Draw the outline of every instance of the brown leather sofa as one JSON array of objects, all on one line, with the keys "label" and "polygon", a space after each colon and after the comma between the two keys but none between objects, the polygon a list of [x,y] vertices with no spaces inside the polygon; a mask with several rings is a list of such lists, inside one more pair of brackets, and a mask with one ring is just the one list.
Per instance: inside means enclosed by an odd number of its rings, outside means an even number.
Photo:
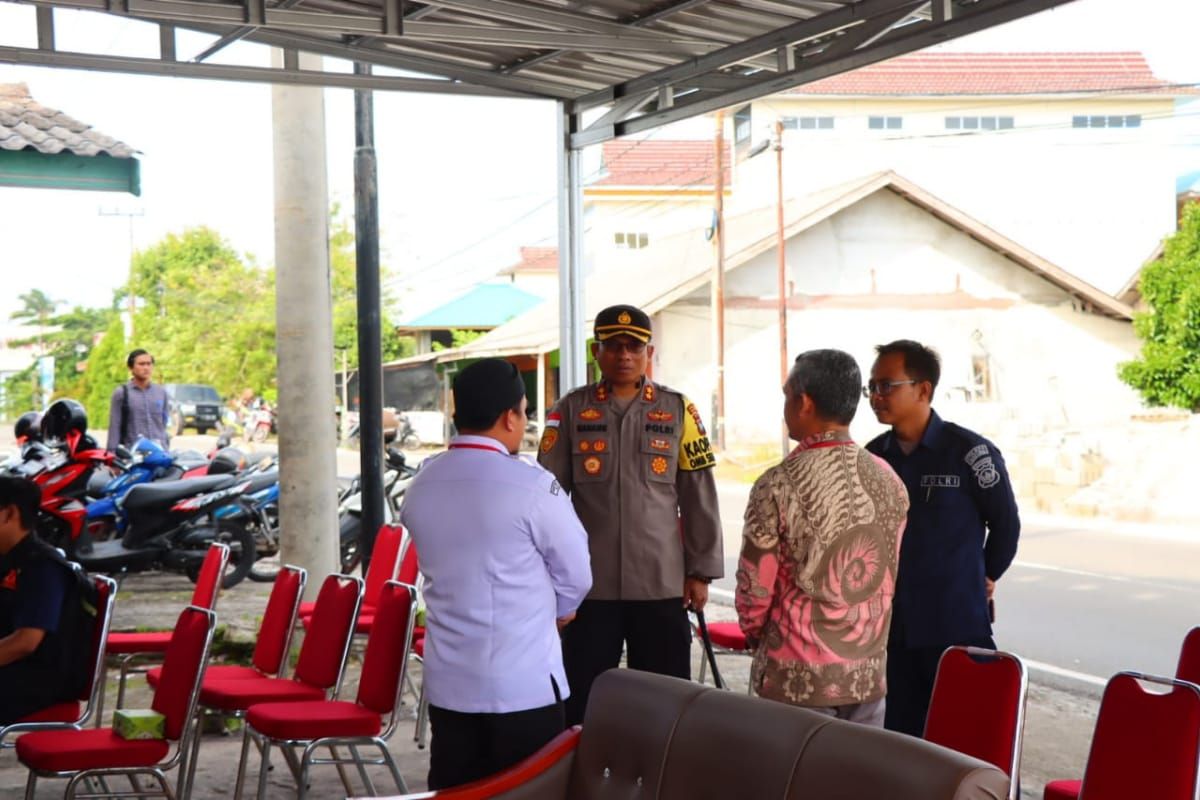
[{"label": "brown leather sofa", "polygon": [[799,708],[642,672],[614,669],[601,676],[593,686],[582,730],[571,729],[528,760],[490,779],[451,790],[406,796],[444,800],[480,800],[493,797],[508,800],[915,800],[1001,800],[1007,796],[1009,778],[987,763],[909,736],[850,723]]}]

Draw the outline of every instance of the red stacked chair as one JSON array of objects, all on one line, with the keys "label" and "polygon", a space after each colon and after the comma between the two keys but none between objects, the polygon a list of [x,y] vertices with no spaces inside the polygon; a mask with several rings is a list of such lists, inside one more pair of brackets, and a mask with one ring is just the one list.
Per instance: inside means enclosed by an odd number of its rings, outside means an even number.
[{"label": "red stacked chair", "polygon": [[[68,778],[65,797],[73,797],[81,781],[115,775],[129,776],[132,791],[105,789],[104,797],[136,797],[157,796],[186,798],[184,770],[180,767],[177,787],[174,792],[168,785],[165,772],[178,766],[187,752],[195,729],[189,722],[192,718],[215,626],[215,614],[207,609],[188,607],[180,615],[166,650],[161,680],[154,694],[152,708],[165,716],[165,740],[126,740],[110,728],[39,731],[22,735],[16,745],[18,759],[30,770],[25,797],[34,798],[38,777]],[[135,779],[138,774],[156,778],[160,790],[155,792],[139,786]],[[170,742],[177,742],[173,754]]]},{"label": "red stacked chair", "polygon": [[11,735],[40,730],[50,730],[82,727],[97,709],[101,691],[101,678],[104,672],[104,645],[109,633],[117,589],[115,581],[103,575],[97,575],[92,577],[98,590],[97,618],[90,649],[92,668],[91,677],[80,696],[74,700],[59,703],[0,728],[0,747],[7,748],[15,747],[15,743],[5,740]]},{"label": "red stacked chair", "polygon": [[[258,797],[265,798],[268,760],[271,744],[303,748],[297,781],[300,800],[306,797],[309,766],[315,764],[356,764],[369,792],[375,794],[375,788],[365,770],[363,764],[383,764],[388,766],[399,790],[406,793],[407,788],[387,747],[387,742],[395,729],[415,617],[416,588],[389,580],[380,591],[373,629],[368,639],[355,701],[320,700],[282,703],[273,702],[253,705],[247,711],[236,796],[240,796],[251,739],[261,743],[262,760],[259,774]],[[356,748],[361,745],[377,747],[381,758],[368,761],[362,759]],[[349,746],[350,758],[340,758],[334,748],[341,745]],[[331,758],[317,758],[315,752],[322,747],[330,748]],[[390,717],[385,730],[381,719]]]},{"label": "red stacked chair", "polygon": [[[307,571],[296,566],[284,565],[276,576],[256,638],[250,666],[232,665],[209,666],[205,674],[206,681],[269,677],[282,677],[286,670],[292,635],[296,622],[298,610],[307,579]],[[156,686],[161,674],[161,667],[153,667],[147,673],[147,678],[151,686]]]},{"label": "red stacked chair", "polygon": [[946,649],[939,662],[923,737],[926,740],[993,764],[1010,776],[1009,799],[1015,800],[1018,792],[1020,760],[1028,681],[1023,662],[1017,656],[1001,651],[956,646]]},{"label": "red stacked chair", "polygon": [[[1082,781],[1060,780],[1049,782],[1044,789],[1044,800],[1129,800],[1136,797],[1157,800],[1195,800],[1200,787],[1200,689],[1194,683],[1122,671],[1109,680],[1103,696]],[[1149,692],[1139,684],[1139,680],[1171,687],[1166,693]]]},{"label": "red stacked chair", "polygon": [[[378,531],[372,550],[368,568],[365,577],[365,585],[360,613],[355,627],[355,633],[364,635],[369,634],[380,592],[386,582],[393,579],[412,584],[416,581],[405,581],[398,573],[401,547],[406,538],[403,526],[383,525]],[[315,603],[305,603],[300,606],[299,614],[302,624],[307,628],[311,620]]]},{"label": "red stacked chair", "polygon": [[[748,656],[753,656],[753,652],[749,647],[745,636],[737,622],[707,622],[706,625],[714,654]],[[701,658],[698,681],[703,684],[706,680],[708,665],[707,659]],[[693,624],[693,632],[698,639],[701,635],[698,626]],[[747,694],[753,694],[753,685],[748,685]]]},{"label": "red stacked chair", "polygon": [[[240,718],[253,705],[266,702],[296,702],[325,699],[336,695],[342,681],[351,639],[363,592],[363,581],[356,577],[332,573],[323,581],[292,678],[274,677],[245,677],[205,680],[201,689],[198,706],[202,709]],[[199,738],[195,742],[196,753],[191,760],[193,772],[198,754]]]},{"label": "red stacked chair", "polygon": [[[172,631],[162,631],[132,632],[114,632],[109,634],[105,648],[108,656],[116,658],[120,668],[117,703],[118,708],[123,707],[127,677],[134,661],[162,658],[172,637]],[[193,607],[214,610],[229,557],[229,547],[222,543],[213,543],[209,547],[196,580],[190,605]],[[99,706],[102,715],[104,693],[104,677],[102,674]]]}]

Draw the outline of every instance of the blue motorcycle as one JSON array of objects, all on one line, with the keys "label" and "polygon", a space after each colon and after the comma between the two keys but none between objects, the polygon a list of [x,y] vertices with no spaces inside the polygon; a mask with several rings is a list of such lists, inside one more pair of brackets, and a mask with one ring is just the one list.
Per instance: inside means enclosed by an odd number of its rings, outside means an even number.
[{"label": "blue motorcycle", "polygon": [[86,508],[85,529],[92,541],[103,541],[124,533],[127,522],[126,515],[120,512],[120,502],[132,487],[158,480],[177,480],[197,465],[178,463],[177,458],[156,442],[140,437],[131,451],[123,447],[118,447],[116,465],[120,472],[115,475],[107,471],[97,470],[88,486],[88,495],[95,498]]},{"label": "blue motorcycle", "polygon": [[278,559],[274,557],[279,553],[279,515],[278,510],[280,491],[277,467],[269,463],[263,463],[256,470],[243,475],[250,485],[238,500],[215,511],[213,516],[218,521],[227,520],[239,523],[253,533],[256,549],[256,557],[247,576],[250,580],[258,582],[273,582],[280,568]]}]

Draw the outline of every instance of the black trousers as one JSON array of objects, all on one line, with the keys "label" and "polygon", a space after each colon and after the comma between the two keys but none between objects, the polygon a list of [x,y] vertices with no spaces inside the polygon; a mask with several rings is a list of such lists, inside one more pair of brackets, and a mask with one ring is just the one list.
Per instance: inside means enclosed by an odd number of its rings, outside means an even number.
[{"label": "black trousers", "polygon": [[12,724],[24,717],[70,699],[60,686],[62,682],[40,665],[33,665],[26,660],[14,662],[0,667],[0,725]]},{"label": "black trousers", "polygon": [[512,766],[535,752],[565,729],[563,704],[559,702],[540,708],[508,713],[463,713],[432,706],[428,709],[431,728],[429,790],[446,789],[486,777]]},{"label": "black trousers", "polygon": [[[889,644],[887,658],[887,693],[884,725],[886,729],[908,734],[917,737],[922,737],[940,657],[948,645],[936,647],[902,647]],[[983,637],[976,640],[960,643],[994,650],[994,638]]]},{"label": "black trousers", "polygon": [[566,702],[566,717],[568,726],[582,722],[592,684],[600,674],[619,665],[623,645],[627,651],[627,663],[630,668],[691,680],[691,628],[681,598],[641,601],[620,601],[586,600],[578,609],[576,618],[563,631],[564,665],[570,688],[570,695]]}]

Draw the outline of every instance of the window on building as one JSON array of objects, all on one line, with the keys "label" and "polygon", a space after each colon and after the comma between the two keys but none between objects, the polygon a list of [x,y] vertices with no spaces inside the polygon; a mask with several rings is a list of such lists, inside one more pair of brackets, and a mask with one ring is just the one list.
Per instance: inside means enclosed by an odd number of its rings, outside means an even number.
[{"label": "window on building", "polygon": [[1077,115],[1072,117],[1072,128],[1137,128],[1142,126],[1142,115]]},{"label": "window on building", "polygon": [[648,233],[630,232],[618,232],[614,234],[614,243],[618,248],[633,249],[643,249],[649,246]]},{"label": "window on building", "polygon": [[802,116],[798,117],[782,117],[781,121],[785,130],[829,130],[834,128],[834,118],[831,116]]},{"label": "window on building", "polygon": [[902,128],[902,117],[896,116],[868,116],[868,125],[869,129],[878,130],[897,130]]},{"label": "window on building", "polygon": [[1014,117],[1009,116],[946,116],[945,121],[945,129],[950,130],[986,130],[990,131],[1001,130],[1009,130],[1015,127]]},{"label": "window on building", "polygon": [[753,133],[752,126],[751,105],[747,104],[733,113],[734,148],[737,158],[743,158],[752,146],[752,137]]}]

